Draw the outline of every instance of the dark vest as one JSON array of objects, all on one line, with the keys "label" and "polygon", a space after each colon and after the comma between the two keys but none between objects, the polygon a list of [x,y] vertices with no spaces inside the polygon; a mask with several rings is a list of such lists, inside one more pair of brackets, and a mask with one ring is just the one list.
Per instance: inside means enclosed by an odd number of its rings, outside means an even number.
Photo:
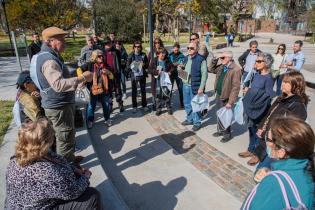
[{"label": "dark vest", "polygon": [[193,94],[196,95],[200,86],[201,82],[202,75],[201,70],[201,65],[204,60],[205,60],[204,57],[198,54],[197,54],[192,58],[191,75],[191,86]]},{"label": "dark vest", "polygon": [[[63,62],[54,51],[45,44],[43,44],[42,47],[40,54],[38,56],[36,66],[36,70],[39,83],[41,87],[44,91],[41,91],[41,95],[42,99],[41,101],[42,105],[43,108],[48,109],[60,108],[61,107],[68,104],[74,104],[75,100],[75,93],[74,91],[62,92],[57,92],[52,89],[42,72],[42,67],[45,62],[49,60],[53,60],[57,62],[62,70],[62,74],[63,78],[70,78],[71,76],[66,66]],[[42,53],[44,52],[49,52],[47,53]]]}]

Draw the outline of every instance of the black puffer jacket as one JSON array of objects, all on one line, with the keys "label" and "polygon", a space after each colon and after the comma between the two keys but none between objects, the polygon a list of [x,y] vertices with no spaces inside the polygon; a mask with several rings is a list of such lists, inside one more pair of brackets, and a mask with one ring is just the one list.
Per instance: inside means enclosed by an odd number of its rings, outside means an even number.
[{"label": "black puffer jacket", "polygon": [[[260,123],[258,128],[261,129],[263,128],[266,121],[267,121],[266,131],[267,130],[269,130],[271,121],[277,117],[281,117],[292,116],[298,118],[302,120],[306,120],[307,116],[307,110],[306,105],[305,105],[300,97],[296,95],[294,95],[284,98],[280,96],[276,100],[272,105],[267,114]],[[269,114],[270,116],[269,120],[267,120]]]}]

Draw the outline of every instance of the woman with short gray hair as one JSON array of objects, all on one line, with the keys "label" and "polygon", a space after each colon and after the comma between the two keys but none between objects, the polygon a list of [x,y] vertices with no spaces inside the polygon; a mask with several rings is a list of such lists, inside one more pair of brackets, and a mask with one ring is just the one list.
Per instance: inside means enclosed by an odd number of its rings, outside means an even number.
[{"label": "woman with short gray hair", "polygon": [[[273,79],[270,73],[270,69],[273,63],[273,59],[272,55],[268,53],[264,53],[260,52],[257,56],[255,64],[255,68],[257,72],[258,73],[255,73],[251,81],[250,86],[251,89],[258,89],[265,92],[265,94],[270,96],[271,99],[274,95],[273,88],[273,83],[274,85]],[[260,122],[256,120],[249,119],[248,125],[249,133],[249,145],[247,151],[239,153],[239,156],[244,158],[248,157],[252,157],[251,158],[247,163],[249,165],[256,165],[259,161],[258,157],[254,155],[253,154],[256,148],[259,144],[259,137],[256,135],[257,131],[257,127]],[[244,90],[245,94],[247,92],[249,88],[247,86]]]}]

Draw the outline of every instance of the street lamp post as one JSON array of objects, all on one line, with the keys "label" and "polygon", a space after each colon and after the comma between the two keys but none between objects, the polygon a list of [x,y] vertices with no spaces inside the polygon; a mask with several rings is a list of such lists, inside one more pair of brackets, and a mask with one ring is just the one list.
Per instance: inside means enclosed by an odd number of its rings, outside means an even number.
[{"label": "street lamp post", "polygon": [[150,46],[150,50],[151,62],[154,57],[153,48],[153,36],[152,19],[152,0],[147,0],[148,8],[148,28],[149,34]]},{"label": "street lamp post", "polygon": [[191,6],[192,2],[190,2],[189,13],[189,39],[190,39],[192,32],[192,4]]},{"label": "street lamp post", "polygon": [[1,3],[4,13],[5,20],[8,34],[10,42],[12,55],[14,55],[13,48],[13,46],[11,38],[9,25],[6,12],[5,4],[5,0],[1,0]]}]

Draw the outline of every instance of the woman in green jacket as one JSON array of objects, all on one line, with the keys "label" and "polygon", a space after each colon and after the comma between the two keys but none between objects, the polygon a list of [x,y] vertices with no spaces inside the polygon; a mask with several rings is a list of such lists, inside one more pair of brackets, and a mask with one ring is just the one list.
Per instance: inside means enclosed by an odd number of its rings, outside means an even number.
[{"label": "woman in green jacket", "polygon": [[[245,209],[256,210],[260,209],[277,210],[286,209],[285,197],[282,193],[286,191],[289,204],[292,207],[300,209],[313,209],[314,185],[314,162],[313,158],[315,138],[314,133],[310,126],[300,119],[287,117],[285,119],[284,117],[273,120],[271,130],[266,134],[267,154],[276,160],[271,165],[272,171],[266,171],[260,175],[256,181],[260,182],[252,191],[244,202],[241,209]],[[288,182],[282,174],[284,172],[291,178],[297,189],[297,193],[294,193]],[[299,194],[302,203],[298,203],[295,194]],[[282,191],[277,176],[283,183],[284,187]]]}]

